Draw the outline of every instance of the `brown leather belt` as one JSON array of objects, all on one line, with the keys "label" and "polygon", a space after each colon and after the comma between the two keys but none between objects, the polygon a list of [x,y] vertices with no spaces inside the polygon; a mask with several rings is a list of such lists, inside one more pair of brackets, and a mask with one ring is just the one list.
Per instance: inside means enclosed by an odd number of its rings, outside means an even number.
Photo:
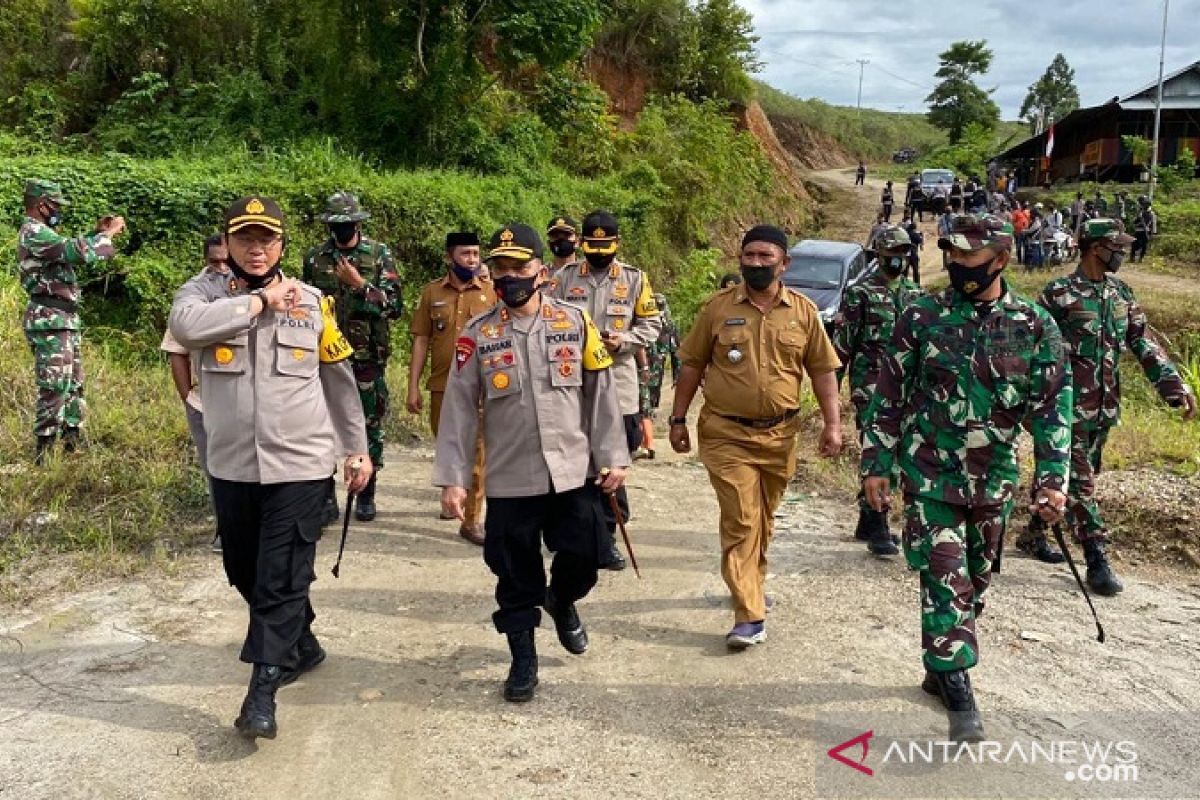
[{"label": "brown leather belt", "polygon": [[775,427],[793,418],[799,413],[799,409],[792,409],[779,416],[765,419],[755,419],[736,416],[718,415],[724,418],[742,425],[756,429],[767,429]]}]

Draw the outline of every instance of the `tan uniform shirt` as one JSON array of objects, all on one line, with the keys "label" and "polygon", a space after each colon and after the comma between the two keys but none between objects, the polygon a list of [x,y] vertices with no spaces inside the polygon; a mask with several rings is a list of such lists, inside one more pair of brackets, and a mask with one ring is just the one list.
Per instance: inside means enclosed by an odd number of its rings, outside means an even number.
[{"label": "tan uniform shirt", "polygon": [[625,340],[618,351],[613,354],[614,365],[613,369],[619,405],[622,415],[637,414],[639,410],[638,370],[635,357],[638,348],[652,346],[660,332],[661,322],[648,279],[641,271],[615,260],[605,272],[596,274],[584,260],[571,268],[565,268],[557,274],[557,284],[553,291],[555,297],[588,311],[599,330],[621,334]]},{"label": "tan uniform shirt", "polygon": [[437,443],[433,483],[437,486],[470,486],[481,399],[484,410],[487,496],[503,498],[526,497],[575,490],[603,467],[627,467],[630,462],[622,419],[613,388],[612,361],[588,315],[579,309],[544,297],[540,311],[523,319],[500,305],[469,322],[456,343],[455,365],[447,386]]},{"label": "tan uniform shirt", "polygon": [[453,286],[448,275],[425,285],[411,322],[411,334],[430,337],[430,374],[425,386],[433,392],[444,392],[454,358],[455,341],[468,321],[494,306],[497,300],[492,284],[476,278],[461,291]]},{"label": "tan uniform shirt", "polygon": [[704,385],[705,407],[718,415],[760,419],[770,419],[799,408],[801,384],[804,372],[818,376],[842,366],[820,321],[817,307],[804,296],[787,288],[783,289],[768,313],[764,314],[748,299],[744,286],[734,286],[717,292],[703,306],[679,351],[682,363],[706,371]]},{"label": "tan uniform shirt", "polygon": [[319,291],[304,284],[300,304],[283,315],[267,309],[257,316],[250,316],[251,301],[228,275],[202,274],[191,279],[176,293],[169,319],[170,332],[200,366],[209,474],[221,480],[267,484],[328,478],[345,456],[367,452],[365,420],[350,362],[351,348],[335,325],[332,307],[323,302]]}]

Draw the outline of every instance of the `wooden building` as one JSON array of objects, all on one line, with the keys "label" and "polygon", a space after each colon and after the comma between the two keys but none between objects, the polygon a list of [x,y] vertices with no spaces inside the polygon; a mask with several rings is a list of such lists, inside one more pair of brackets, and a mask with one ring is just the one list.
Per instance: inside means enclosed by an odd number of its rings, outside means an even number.
[{"label": "wooden building", "polygon": [[[1113,98],[1105,104],[1076,110],[1054,124],[1054,146],[1050,158],[1045,157],[1049,130],[1026,140],[995,156],[993,160],[1000,168],[1014,170],[1021,186],[1081,180],[1135,182],[1145,169],[1122,144],[1121,136],[1138,136],[1153,140],[1157,86],[1156,82],[1129,95]],[[1164,77],[1159,150],[1159,165],[1171,165],[1184,148],[1190,149],[1200,163],[1200,60]]]}]

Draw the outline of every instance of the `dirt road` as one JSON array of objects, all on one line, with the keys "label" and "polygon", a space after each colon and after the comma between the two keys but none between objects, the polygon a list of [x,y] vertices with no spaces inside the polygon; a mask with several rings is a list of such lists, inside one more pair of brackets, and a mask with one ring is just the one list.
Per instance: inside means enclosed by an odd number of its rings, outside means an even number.
[{"label": "dirt road", "polygon": [[[184,558],[174,573],[4,610],[0,641],[0,798],[470,798],[938,797],[1195,796],[1198,775],[1191,753],[1200,694],[1194,665],[1199,654],[1200,588],[1194,575],[1124,571],[1128,591],[1099,605],[1111,640],[1099,645],[1068,571],[1008,556],[982,624],[983,665],[973,672],[989,733],[1007,748],[1014,740],[1132,740],[1136,746],[1139,783],[1074,786],[1062,767],[959,763],[933,767],[883,761],[890,740],[942,738],[946,726],[939,706],[920,691],[916,580],[900,562],[872,559],[851,537],[849,503],[811,498],[795,486],[781,513],[769,584],[778,601],[767,643],[742,655],[727,655],[721,638],[732,619],[717,568],[715,502],[702,468],[691,459],[665,454],[634,469],[634,532],[646,579],[608,572],[582,608],[593,646],[583,658],[565,654],[545,625],[539,637],[543,680],[535,703],[513,707],[498,696],[508,662],[503,640],[490,627],[492,580],[477,550],[456,538],[454,524],[438,521],[427,446],[393,450],[381,480],[380,519],[354,528],[341,580],[329,577],[337,537],[322,541],[314,599],[328,662],[280,695],[280,737],[256,747],[238,740],[231,727],[249,672],[236,660],[246,613],[222,578],[217,557],[201,551]],[[869,776],[829,758],[828,748],[871,730]]]}]

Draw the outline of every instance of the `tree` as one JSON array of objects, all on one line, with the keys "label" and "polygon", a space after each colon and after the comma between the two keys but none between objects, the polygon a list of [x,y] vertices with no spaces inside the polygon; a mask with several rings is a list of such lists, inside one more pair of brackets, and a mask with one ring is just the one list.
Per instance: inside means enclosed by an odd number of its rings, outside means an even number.
[{"label": "tree", "polygon": [[982,90],[974,81],[975,75],[983,75],[989,70],[993,56],[985,40],[956,42],[940,55],[940,66],[934,76],[941,81],[925,100],[931,105],[927,117],[931,124],[946,131],[952,144],[961,140],[968,126],[974,123],[989,131],[994,129],[999,120],[1000,109],[990,97],[991,91]]},{"label": "tree", "polygon": [[1030,126],[1033,135],[1038,135],[1047,129],[1052,120],[1060,120],[1072,111],[1079,107],[1080,102],[1078,90],[1075,84],[1075,72],[1069,65],[1063,55],[1059,52],[1054,58],[1042,76],[1030,86],[1021,108],[1019,116]]}]

